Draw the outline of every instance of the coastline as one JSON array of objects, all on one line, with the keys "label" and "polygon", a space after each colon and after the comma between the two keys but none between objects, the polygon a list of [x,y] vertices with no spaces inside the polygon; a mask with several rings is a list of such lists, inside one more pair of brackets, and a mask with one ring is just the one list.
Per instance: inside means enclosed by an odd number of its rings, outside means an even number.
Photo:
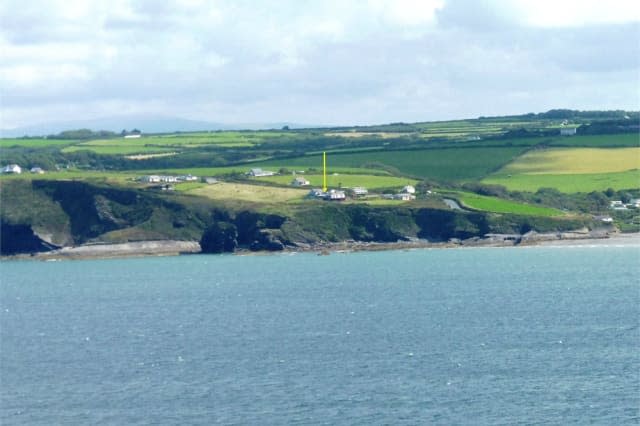
[{"label": "coastline", "polygon": [[[252,255],[282,253],[310,252],[320,255],[349,252],[424,249],[443,249],[481,247],[519,248],[524,247],[617,246],[640,246],[640,233],[623,234],[619,233],[590,233],[532,234],[522,235],[493,235],[483,238],[476,237],[465,240],[452,240],[445,242],[435,242],[419,239],[394,242],[361,242],[357,241],[329,242],[310,244],[301,243],[296,246],[287,246],[285,250],[272,252],[264,251],[257,252],[246,249],[235,250],[234,255]],[[160,240],[110,244],[94,244],[63,248],[47,252],[1,256],[1,260],[23,260],[27,259],[44,261],[121,258],[183,255],[188,254],[201,254],[200,243],[192,241]]]}]

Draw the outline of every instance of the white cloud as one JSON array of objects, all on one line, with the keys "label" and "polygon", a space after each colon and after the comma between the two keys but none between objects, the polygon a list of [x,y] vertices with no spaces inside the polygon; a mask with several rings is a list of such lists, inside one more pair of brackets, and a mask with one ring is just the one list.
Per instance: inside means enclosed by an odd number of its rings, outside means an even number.
[{"label": "white cloud", "polygon": [[[0,4],[0,79],[3,102],[1,127],[63,118],[114,114],[125,111],[161,113],[218,121],[301,121],[309,123],[341,123],[381,121],[405,121],[511,112],[537,111],[550,106],[617,104],[619,108],[639,108],[637,93],[640,50],[637,44],[640,2],[488,0],[335,0],[262,2],[255,0],[173,0],[168,2],[121,0],[102,2],[50,0],[24,2],[6,0]],[[571,94],[571,100],[558,96],[553,92]]]},{"label": "white cloud", "polygon": [[519,20],[528,25],[546,27],[576,27],[597,24],[617,24],[633,22],[640,22],[640,3],[636,0],[611,0],[607,1],[597,0],[512,0],[511,5],[519,16]]}]

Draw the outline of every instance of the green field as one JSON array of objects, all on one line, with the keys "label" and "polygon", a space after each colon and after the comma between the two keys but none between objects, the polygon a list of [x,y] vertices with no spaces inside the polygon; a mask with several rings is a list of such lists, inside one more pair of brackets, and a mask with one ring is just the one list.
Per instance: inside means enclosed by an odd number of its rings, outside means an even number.
[{"label": "green field", "polygon": [[498,213],[507,213],[524,215],[541,216],[549,217],[554,216],[561,216],[565,214],[561,211],[556,209],[536,206],[528,204],[515,202],[495,197],[486,196],[465,192],[453,192],[454,196],[461,202],[463,206],[470,209]]},{"label": "green field", "polygon": [[554,138],[550,145],[555,146],[595,147],[600,147],[604,148],[609,147],[636,147],[640,146],[640,136],[637,134],[630,133],[626,134],[602,135],[585,135],[566,137],[560,137]]},{"label": "green field", "polygon": [[640,148],[568,148],[564,149],[556,148],[545,150],[537,150],[528,152],[507,165],[497,173],[502,174],[569,174],[620,172],[640,168]]},{"label": "green field", "polygon": [[271,204],[284,203],[297,200],[302,200],[308,193],[308,189],[280,188],[272,187],[261,185],[255,185],[240,183],[226,183],[222,182],[217,184],[203,186],[187,191],[191,194],[203,196],[210,199],[224,201],[229,200],[246,202]]},{"label": "green field", "polygon": [[534,192],[541,188],[554,188],[562,192],[569,193],[601,191],[611,188],[615,190],[640,188],[640,170],[633,170],[624,172],[608,173],[564,174],[521,174],[509,176],[507,175],[499,175],[491,176],[482,180],[483,183],[501,185],[513,191],[527,191]]},{"label": "green field", "polygon": [[[442,180],[461,181],[478,179],[501,167],[523,152],[524,147],[510,147],[498,148],[491,147],[487,148],[467,148],[433,149],[402,151],[390,151],[347,154],[336,154],[327,156],[328,168],[337,167],[361,167],[378,164],[394,168],[404,175]],[[317,155],[287,159],[288,167],[293,168],[318,167],[321,163],[321,158]],[[283,162],[274,160],[256,163],[255,167],[261,167],[266,168]]]},{"label": "green field", "polygon": [[554,148],[554,149],[530,151],[491,175],[482,180],[483,183],[503,185],[511,190],[526,191],[534,192],[541,188],[554,188],[567,193],[601,191],[611,188],[616,190],[640,188],[640,148]]},{"label": "green field", "polygon": [[[253,168],[261,167],[265,170],[276,172],[283,168],[288,170],[285,176],[288,180],[288,184],[292,179],[291,172],[303,172],[313,174],[320,173],[322,169],[320,165],[315,165],[310,167],[286,165],[285,163],[267,167],[255,165],[258,163],[248,163],[239,165],[223,167],[183,168],[152,169],[144,170],[140,170],[136,172],[138,175],[161,174],[185,175],[189,174],[200,177],[221,176],[232,174],[245,174]],[[327,169],[329,173],[371,175],[380,176],[390,176],[389,173],[383,170],[345,167],[332,167]]]},{"label": "green field", "polygon": [[[341,187],[346,188],[360,186],[366,187],[367,189],[390,188],[400,188],[406,185],[414,185],[418,182],[412,179],[390,176],[380,176],[361,174],[329,174],[327,177],[327,185],[331,188],[337,188]],[[290,175],[274,176],[254,178],[257,181],[275,183],[289,186],[294,177]],[[312,187],[322,187],[323,178],[321,174],[310,175],[299,175],[310,181]]]},{"label": "green field", "polygon": [[145,135],[139,138],[126,138],[118,137],[106,139],[99,139],[76,143],[65,141],[65,145],[74,144],[62,150],[65,152],[72,152],[84,149],[100,154],[119,155],[125,155],[137,153],[144,153],[163,152],[173,150],[183,150],[213,146],[219,148],[251,148],[262,143],[278,139],[289,139],[291,135],[280,132],[263,132],[227,132],[193,133],[162,135]]},{"label": "green field", "polygon": [[68,153],[86,150],[94,152],[98,154],[111,155],[121,155],[144,154],[162,153],[175,151],[170,147],[164,147],[140,145],[117,145],[119,146],[111,145],[91,146],[82,144],[66,147],[61,152]]},{"label": "green field", "polygon": [[70,140],[61,140],[41,138],[28,139],[16,138],[2,138],[0,141],[0,148],[9,148],[16,147],[29,148],[33,148],[70,145],[75,143],[78,141]]},{"label": "green field", "polygon": [[24,171],[22,174],[0,174],[0,181],[5,180],[84,180],[93,180],[97,179],[104,180],[109,180],[123,182],[134,179],[135,177],[140,175],[133,172],[110,172],[87,170],[83,170],[71,169],[73,170],[52,171],[48,171],[43,174],[32,174]]}]

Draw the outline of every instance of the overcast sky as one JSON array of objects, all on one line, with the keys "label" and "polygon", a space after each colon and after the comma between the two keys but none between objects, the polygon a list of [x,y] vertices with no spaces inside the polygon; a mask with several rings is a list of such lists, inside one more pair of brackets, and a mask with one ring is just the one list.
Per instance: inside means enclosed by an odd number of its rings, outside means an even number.
[{"label": "overcast sky", "polygon": [[553,108],[594,109],[640,109],[640,1],[602,0],[276,0],[219,0],[139,0],[74,1],[3,0],[0,4],[0,52],[1,128],[5,128],[74,119],[83,120],[123,114],[150,114],[228,123],[284,121],[311,124],[355,124],[423,121],[544,111]]}]

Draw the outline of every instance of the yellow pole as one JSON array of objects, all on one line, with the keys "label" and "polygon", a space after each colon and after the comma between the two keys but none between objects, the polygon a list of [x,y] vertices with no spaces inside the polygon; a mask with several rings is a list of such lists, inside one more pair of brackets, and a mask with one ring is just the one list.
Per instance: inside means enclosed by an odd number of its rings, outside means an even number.
[{"label": "yellow pole", "polygon": [[323,152],[323,192],[326,192],[328,188],[327,188],[326,169],[326,152]]}]

